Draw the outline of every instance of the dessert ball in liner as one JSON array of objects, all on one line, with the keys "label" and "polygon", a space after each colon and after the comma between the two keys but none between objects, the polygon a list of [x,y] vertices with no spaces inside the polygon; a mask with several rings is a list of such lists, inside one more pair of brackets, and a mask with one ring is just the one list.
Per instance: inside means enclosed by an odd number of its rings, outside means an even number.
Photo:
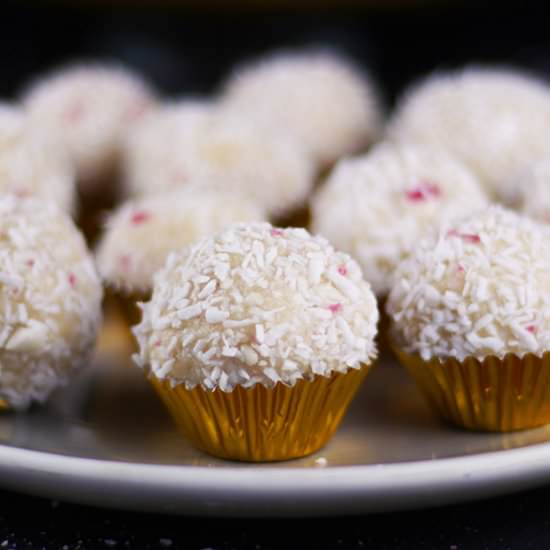
[{"label": "dessert ball in liner", "polygon": [[494,68],[473,67],[458,71],[438,73],[414,86],[405,94],[389,124],[388,134],[392,140],[432,144],[446,148],[471,168],[492,196],[507,205],[514,206],[517,198],[512,179],[530,162],[548,153],[548,129],[550,125],[550,87],[543,81],[518,71]]},{"label": "dessert ball in liner", "polygon": [[221,103],[228,108],[235,109],[264,124],[281,128],[295,138],[314,158],[320,172],[342,156],[359,152],[375,140],[381,132],[383,118],[382,105],[377,87],[369,75],[338,53],[326,50],[283,51],[267,56],[236,70],[226,83]]},{"label": "dessert ball in liner", "polygon": [[291,213],[305,204],[313,186],[315,173],[312,159],[292,137],[278,130],[265,127],[253,120],[248,120],[243,113],[218,109],[203,102],[185,101],[177,105],[164,107],[144,118],[128,135],[124,156],[126,193],[132,196],[161,193],[181,188],[185,185],[202,183],[247,195],[266,209],[272,220],[288,217]]},{"label": "dessert ball in liner", "polygon": [[44,401],[54,389],[66,383],[72,374],[87,363],[93,350],[100,324],[102,287],[84,240],[68,216],[53,204],[32,199],[21,200],[11,196],[0,197],[0,260],[2,267],[0,275],[0,398],[5,406],[15,409],[24,409],[32,403]]},{"label": "dessert ball in liner", "polygon": [[261,207],[246,197],[235,193],[212,187],[187,185],[180,190],[129,200],[118,208],[108,219],[96,251],[96,259],[99,271],[108,289],[108,300],[118,308],[129,326],[136,324],[141,319],[141,313],[137,306],[137,301],[150,300],[154,273],[164,266],[168,253],[182,249],[202,237],[214,234],[231,224],[242,222],[264,221],[267,215]]},{"label": "dessert ball in liner", "polygon": [[62,68],[40,78],[23,93],[22,102],[33,122],[53,135],[62,139],[76,168],[78,183],[82,201],[80,225],[91,239],[95,238],[99,225],[99,218],[102,212],[113,205],[120,195],[118,180],[119,176],[121,149],[124,137],[129,128],[154,106],[155,98],[152,89],[140,76],[129,69],[115,64],[92,62],[81,63]]},{"label": "dessert ball in liner", "polygon": [[33,124],[23,110],[0,102],[0,194],[12,194],[20,198],[32,197],[54,202],[63,210],[71,214],[75,214],[76,204],[75,171],[68,154],[60,140]]},{"label": "dessert ball in liner", "polygon": [[315,195],[312,201],[312,231],[325,237],[338,248],[350,254],[359,262],[366,278],[379,298],[385,298],[391,287],[393,273],[400,262],[428,228],[452,218],[459,217],[488,205],[488,199],[470,170],[442,150],[428,146],[379,144],[364,156],[342,160],[338,163],[324,185]]},{"label": "dessert ball in liner", "polygon": [[393,321],[391,336],[401,360],[413,376],[432,406],[443,418],[456,425],[475,430],[506,431],[536,427],[550,422],[550,242],[547,231],[535,222],[499,207],[493,206],[440,229],[424,239],[398,268],[387,304],[387,310]]},{"label": "dessert ball in liner", "polygon": [[324,238],[311,236],[303,229],[279,229],[265,223],[234,225],[214,237],[203,239],[185,251],[170,255],[165,266],[155,277],[152,301],[143,304],[143,320],[134,330],[140,347],[135,362],[145,368],[150,380],[186,436],[200,449],[220,457],[248,461],[284,460],[309,454],[323,446],[336,429],[357,389],[376,356],[374,340],[378,315],[375,297],[362,277],[359,266],[347,255],[336,251]]}]

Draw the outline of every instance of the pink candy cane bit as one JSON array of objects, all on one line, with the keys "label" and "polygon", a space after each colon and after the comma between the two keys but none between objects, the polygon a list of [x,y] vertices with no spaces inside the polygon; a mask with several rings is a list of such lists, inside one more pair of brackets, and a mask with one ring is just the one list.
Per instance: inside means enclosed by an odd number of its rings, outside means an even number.
[{"label": "pink candy cane bit", "polygon": [[481,240],[480,236],[476,234],[463,234],[459,236],[465,241],[474,244],[478,244],[482,241]]},{"label": "pink candy cane bit", "polygon": [[338,273],[343,276],[346,276],[348,272],[347,267],[344,265],[340,265],[337,269]]},{"label": "pink candy cane bit", "polygon": [[149,212],[143,211],[137,211],[132,215],[131,220],[132,224],[137,225],[146,222],[151,218],[151,214]]},{"label": "pink candy cane bit", "polygon": [[526,330],[532,334],[535,334],[537,331],[538,330],[536,325],[530,325],[526,327]]},{"label": "pink candy cane bit", "polygon": [[272,228],[270,232],[271,236],[276,237],[281,236],[283,235],[283,231],[280,229],[276,228]]},{"label": "pink candy cane bit", "polygon": [[72,289],[76,288],[77,279],[74,273],[70,272],[68,275],[68,280],[70,285]]},{"label": "pink candy cane bit", "polygon": [[340,303],[329,304],[328,308],[334,315],[342,310],[342,304]]},{"label": "pink candy cane bit", "polygon": [[482,241],[479,235],[475,234],[459,233],[456,229],[452,229],[447,232],[446,237],[456,237],[460,238],[466,242],[474,244],[478,244]]},{"label": "pink candy cane bit", "polygon": [[405,194],[408,200],[412,202],[420,202],[440,197],[441,193],[441,189],[437,184],[429,182],[420,182],[417,186],[411,189],[405,190]]}]

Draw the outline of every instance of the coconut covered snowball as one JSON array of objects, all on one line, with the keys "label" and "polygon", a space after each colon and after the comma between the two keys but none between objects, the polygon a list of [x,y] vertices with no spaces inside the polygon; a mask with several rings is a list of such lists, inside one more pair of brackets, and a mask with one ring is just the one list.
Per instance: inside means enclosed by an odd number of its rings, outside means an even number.
[{"label": "coconut covered snowball", "polygon": [[11,196],[0,198],[0,288],[0,398],[6,400],[13,409],[26,408],[33,401],[43,402],[56,387],[66,383],[71,374],[86,364],[92,352],[100,323],[102,288],[83,238],[70,219],[53,204],[32,199],[21,201]]},{"label": "coconut covered snowball", "polygon": [[545,223],[550,223],[550,156],[529,165],[516,179],[516,188],[518,192],[518,208],[521,212],[529,217]]},{"label": "coconut covered snowball", "polygon": [[360,368],[362,363],[369,363],[376,355],[374,340],[378,315],[376,301],[368,283],[363,280],[359,266],[347,255],[336,251],[324,238],[311,236],[303,229],[279,229],[263,223],[233,226],[213,237],[203,239],[183,253],[170,255],[164,268],[156,275],[152,300],[143,305],[143,321],[134,329],[139,345],[138,364],[149,368],[155,377],[168,379],[189,389],[199,385],[208,390],[232,391],[236,386],[251,387],[258,383],[270,388],[279,382],[292,386],[298,379],[311,379],[314,375],[329,376],[333,373]]},{"label": "coconut covered snowball", "polygon": [[191,146],[196,135],[214,113],[214,105],[206,101],[192,100],[183,100],[176,103],[162,105],[150,111],[134,124],[127,134],[124,142],[122,159],[124,184],[127,195],[138,196],[165,191],[167,189],[176,189],[189,182],[190,177],[194,175],[189,172],[187,167],[189,163],[186,152]]},{"label": "coconut covered snowball", "polygon": [[387,309],[394,322],[394,338],[406,351],[419,353],[423,359],[455,357],[459,360],[472,356],[481,360],[487,356],[494,355],[501,358],[510,352],[522,356],[527,353],[541,355],[550,349],[550,242],[547,231],[540,225],[524,217],[495,205],[485,210],[443,227],[420,242],[409,258],[399,266],[395,278],[395,285],[388,298]]},{"label": "coconut covered snowball", "polygon": [[312,230],[327,238],[337,247],[351,254],[359,263],[377,295],[385,296],[391,287],[393,273],[398,264],[429,227],[486,206],[488,200],[473,174],[464,166],[441,150],[423,146],[396,146],[383,143],[364,156],[341,161],[314,198],[312,204]]},{"label": "coconut covered snowball", "polygon": [[550,87],[535,78],[513,71],[493,69],[470,68],[461,71],[438,74],[425,80],[406,93],[389,125],[389,135],[392,139],[409,142],[435,144],[446,148],[467,164],[478,176],[487,189],[494,197],[507,204],[515,204],[517,198],[512,179],[529,163],[550,152]]},{"label": "coconut covered snowball", "polygon": [[271,216],[280,216],[304,204],[312,188],[314,180],[314,168],[311,159],[290,137],[273,130],[267,130],[260,125],[233,113],[217,110],[207,112],[205,108],[196,106],[179,107],[180,117],[175,113],[165,113],[167,120],[157,125],[145,120],[142,129],[137,128],[136,132],[143,130],[143,135],[131,137],[128,142],[127,167],[127,187],[130,195],[161,193],[179,188],[190,183],[212,185],[245,194],[266,208]]},{"label": "coconut covered snowball", "polygon": [[108,219],[104,235],[99,245],[97,253],[97,262],[100,273],[108,285],[128,294],[146,294],[151,291],[154,273],[162,268],[169,253],[180,250],[202,237],[213,234],[236,222],[249,222],[266,220],[266,214],[262,208],[244,196],[213,188],[190,186],[181,190],[157,196],[146,197],[130,201],[123,205]]},{"label": "coconut covered snowball", "polygon": [[77,168],[79,182],[84,191],[92,191],[98,182],[113,175],[117,169],[122,138],[129,127],[154,105],[153,94],[148,84],[128,69],[113,65],[91,63],[76,65],[59,70],[39,80],[25,92],[23,102],[33,120],[55,136],[60,136],[65,143]]},{"label": "coconut covered snowball", "polygon": [[8,104],[0,103],[0,194],[12,194],[20,198],[31,197],[53,201],[64,211],[74,214],[76,198],[74,169],[67,153],[61,142],[41,129],[33,125],[23,111]]},{"label": "coconut covered snowball", "polygon": [[359,151],[376,139],[380,132],[383,118],[380,98],[375,84],[366,72],[353,65],[349,60],[333,52],[323,51],[308,52],[287,52],[269,56],[238,69],[226,84],[222,101],[224,105],[242,112],[267,125],[277,126],[291,133],[299,143],[303,144],[321,166],[330,164],[340,157]]}]

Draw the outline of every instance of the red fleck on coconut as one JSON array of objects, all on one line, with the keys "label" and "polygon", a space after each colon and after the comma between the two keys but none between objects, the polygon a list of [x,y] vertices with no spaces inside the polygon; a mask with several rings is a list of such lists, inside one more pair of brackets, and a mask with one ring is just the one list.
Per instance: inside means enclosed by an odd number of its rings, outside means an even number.
[{"label": "red fleck on coconut", "polygon": [[476,234],[460,233],[454,229],[452,229],[447,232],[447,237],[457,237],[467,242],[475,244],[480,244],[481,240],[480,236]]},{"label": "red fleck on coconut", "polygon": [[68,276],[68,280],[70,285],[72,289],[76,288],[77,279],[74,273],[70,272]]},{"label": "red fleck on coconut", "polygon": [[480,236],[476,234],[461,234],[460,236],[464,241],[475,244],[480,244],[481,240]]},{"label": "red fleck on coconut", "polygon": [[441,190],[438,185],[430,182],[421,182],[416,187],[404,191],[408,200],[412,202],[422,202],[427,200],[439,198],[441,194]]},{"label": "red fleck on coconut", "polygon": [[329,304],[328,309],[334,314],[340,312],[342,309],[342,304],[340,303]]},{"label": "red fleck on coconut", "polygon": [[143,211],[137,211],[132,215],[131,219],[131,223],[135,225],[138,225],[148,221],[151,217],[151,213],[141,210]]},{"label": "red fleck on coconut", "polygon": [[344,265],[340,265],[337,270],[340,275],[345,276],[346,276],[348,272],[346,266]]},{"label": "red fleck on coconut", "polygon": [[276,237],[281,236],[283,235],[283,231],[280,229],[276,228],[272,228],[270,232],[272,237],[273,236]]}]

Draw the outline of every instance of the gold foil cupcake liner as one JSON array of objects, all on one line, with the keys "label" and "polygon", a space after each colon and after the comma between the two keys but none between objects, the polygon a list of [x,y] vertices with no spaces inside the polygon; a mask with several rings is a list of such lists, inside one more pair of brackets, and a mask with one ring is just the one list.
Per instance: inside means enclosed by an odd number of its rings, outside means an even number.
[{"label": "gold foil cupcake liner", "polygon": [[369,364],[357,369],[350,369],[345,373],[336,373],[329,377],[316,376],[312,381],[300,380],[292,387],[279,383],[269,390],[260,384],[248,389],[237,386],[232,392],[208,391],[199,386],[189,391],[182,385],[171,387],[170,382],[151,376],[150,380],[184,435],[198,448],[210,454],[223,458],[245,461],[276,461],[302,457],[314,452],[326,444],[339,425],[358,388],[369,370]]},{"label": "gold foil cupcake liner", "polygon": [[409,354],[395,347],[397,356],[414,378],[418,386],[436,412],[446,420],[458,426],[474,430],[504,432],[533,428],[550,423],[550,351],[540,357],[529,353],[521,357],[514,354],[509,354],[500,359],[495,356],[489,356],[482,361],[472,357],[461,361],[451,358],[445,360],[433,359],[425,362],[418,354]]}]

